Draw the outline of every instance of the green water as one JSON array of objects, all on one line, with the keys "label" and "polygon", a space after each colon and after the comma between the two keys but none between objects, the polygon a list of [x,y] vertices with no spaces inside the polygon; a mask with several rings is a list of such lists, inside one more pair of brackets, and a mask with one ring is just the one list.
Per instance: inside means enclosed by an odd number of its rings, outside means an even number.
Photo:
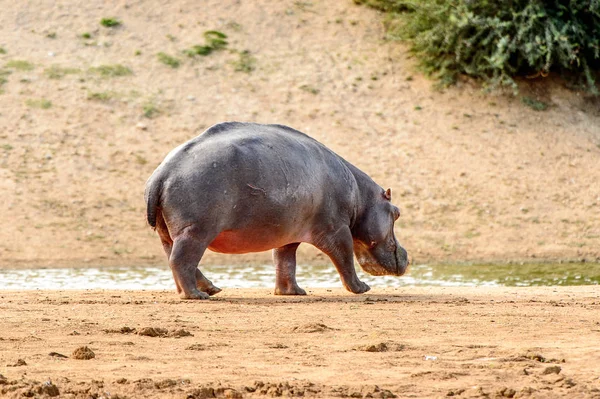
[{"label": "green water", "polygon": [[[386,276],[380,277],[371,276],[358,269],[357,271],[360,278],[374,287],[427,286],[536,286],[600,285],[600,264],[580,263],[541,264],[425,265],[413,265],[407,274],[401,277]],[[124,267],[92,268],[0,269],[0,289],[71,289],[75,288],[96,289],[173,289],[174,285],[171,273],[167,266],[161,267]],[[232,287],[249,288],[273,288],[275,279],[275,269],[273,265],[226,265],[202,267],[203,273],[222,288]],[[329,287],[342,287],[336,269],[331,264],[315,265],[305,265],[299,264],[297,270],[297,279],[299,284],[306,288]]]},{"label": "green water", "polygon": [[491,264],[469,265],[441,265],[429,266],[423,265],[415,266],[409,274],[416,281],[438,281],[444,286],[443,282],[458,285],[476,285],[480,284],[506,286],[546,286],[593,285],[600,284],[600,264],[584,263],[538,263],[536,264]]}]

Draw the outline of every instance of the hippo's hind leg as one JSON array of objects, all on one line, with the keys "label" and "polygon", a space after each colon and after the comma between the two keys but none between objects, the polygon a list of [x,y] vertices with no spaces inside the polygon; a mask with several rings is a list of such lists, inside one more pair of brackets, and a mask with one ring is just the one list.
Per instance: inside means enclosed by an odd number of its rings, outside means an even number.
[{"label": "hippo's hind leg", "polygon": [[[168,260],[170,259],[173,245],[173,241],[170,236],[165,222],[161,212],[157,213],[157,219],[156,230],[159,236]],[[174,278],[176,286],[177,292],[181,295],[182,290],[177,281],[178,280]]]},{"label": "hippo's hind leg", "polygon": [[353,242],[350,230],[346,225],[336,232],[330,233],[325,233],[321,235],[321,239],[314,243],[315,246],[329,256],[336,268],[340,276],[342,283],[347,290],[356,294],[360,294],[369,291],[370,287],[365,283],[359,280],[354,267],[353,248]]},{"label": "hippo's hind leg", "polygon": [[181,297],[185,299],[209,299],[208,293],[198,290],[198,273],[204,277],[197,268],[197,267],[211,239],[206,239],[205,235],[199,229],[194,226],[187,226],[178,236],[173,239],[173,247],[169,261],[176,283],[181,290]]},{"label": "hippo's hind leg", "polygon": [[273,259],[276,266],[276,280],[275,295],[306,295],[306,291],[299,287],[296,281],[295,273],[296,271],[296,251],[300,243],[293,243],[273,250]]},{"label": "hippo's hind leg", "polygon": [[196,276],[197,286],[201,291],[205,292],[211,296],[217,294],[222,291],[222,290],[214,285],[210,280],[205,277],[199,269],[196,269]]}]

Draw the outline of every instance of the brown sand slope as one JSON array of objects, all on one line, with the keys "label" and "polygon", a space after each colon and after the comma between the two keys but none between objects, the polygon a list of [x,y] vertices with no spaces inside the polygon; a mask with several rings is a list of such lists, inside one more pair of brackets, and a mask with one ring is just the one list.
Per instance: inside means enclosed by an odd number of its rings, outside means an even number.
[{"label": "brown sand slope", "polygon": [[[87,261],[94,264],[165,263],[157,237],[145,226],[142,194],[145,180],[170,149],[219,121],[232,120],[284,123],[309,133],[373,176],[382,186],[394,188],[394,201],[404,210],[398,234],[416,261],[598,258],[600,230],[600,119],[596,104],[553,83],[532,95],[525,86],[523,93],[550,103],[550,110],[538,113],[524,106],[518,98],[486,97],[468,84],[439,93],[414,68],[401,44],[385,42],[380,14],[347,1],[258,1],[90,2],[68,0],[55,2],[13,2],[4,4],[0,19],[1,34],[0,74],[5,81],[0,96],[0,186],[7,220],[0,232],[0,263],[5,266],[45,264],[65,265]],[[192,60],[180,52],[204,41],[202,33],[215,28],[229,35],[229,49]],[[104,77],[95,67],[118,64],[131,69],[131,76]],[[157,61],[159,51],[181,59],[181,67],[172,68]],[[119,28],[103,28],[99,19],[114,16],[124,22]],[[305,249],[303,261],[322,261],[315,253]],[[269,261],[267,253],[234,261]],[[207,262],[226,262],[228,258],[208,256]],[[254,61],[240,58],[242,50],[249,50]],[[235,70],[254,66],[249,73]]]},{"label": "brown sand slope", "polygon": [[[0,396],[19,398],[25,394],[58,390],[62,398],[121,397],[173,398],[294,396],[327,397],[478,397],[596,398],[600,397],[600,291],[591,287],[564,287],[556,288],[420,288],[380,289],[358,297],[341,290],[313,290],[308,297],[274,297],[269,290],[228,289],[211,301],[180,301],[173,292],[91,291],[4,292],[0,296],[2,323],[0,346]],[[87,360],[77,359],[74,352],[85,345],[96,357]],[[68,358],[48,355],[54,351]]]}]

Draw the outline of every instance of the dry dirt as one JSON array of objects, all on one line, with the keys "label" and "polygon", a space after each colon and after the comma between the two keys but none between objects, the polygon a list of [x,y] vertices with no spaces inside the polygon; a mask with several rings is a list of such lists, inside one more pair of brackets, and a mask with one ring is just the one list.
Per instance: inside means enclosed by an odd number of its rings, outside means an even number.
[{"label": "dry dirt", "polygon": [[[404,211],[396,232],[415,262],[490,261],[545,259],[598,259],[600,255],[600,117],[598,102],[564,88],[557,80],[539,88],[524,81],[521,94],[549,103],[549,110],[539,113],[522,104],[520,97],[486,96],[470,81],[440,92],[416,70],[403,45],[385,41],[381,13],[346,1],[123,1],[87,2],[78,0],[38,1],[0,3],[0,76],[5,80],[0,97],[0,183],[5,221],[0,232],[0,266],[8,267],[91,265],[166,264],[157,236],[144,223],[143,183],[169,150],[217,122],[231,120],[286,124],[312,135],[371,175],[381,186],[393,188],[395,202]],[[214,28],[229,35],[229,48],[205,57],[190,58],[180,52],[204,41],[203,33]],[[269,262],[269,253],[246,256],[206,255],[205,262]],[[103,77],[91,68],[118,64],[131,69],[131,76]],[[325,262],[322,255],[307,247],[301,249],[300,262]],[[157,61],[159,51],[180,58],[181,65],[174,69]],[[243,50],[248,50],[254,60],[243,65],[255,67],[251,72],[236,71]],[[123,24],[117,28],[104,28],[98,23],[103,17],[117,17]]]},{"label": "dry dirt", "polygon": [[[89,291],[3,292],[0,296],[1,322],[0,341],[0,396],[9,398],[46,397],[57,394],[65,398],[117,398],[294,397],[461,397],[600,398],[600,293],[596,287],[537,288],[416,288],[378,289],[359,297],[340,290],[312,290],[307,297],[275,297],[266,289],[228,289],[210,301],[180,301],[174,291]],[[95,355],[87,360],[77,360],[81,352]]]}]

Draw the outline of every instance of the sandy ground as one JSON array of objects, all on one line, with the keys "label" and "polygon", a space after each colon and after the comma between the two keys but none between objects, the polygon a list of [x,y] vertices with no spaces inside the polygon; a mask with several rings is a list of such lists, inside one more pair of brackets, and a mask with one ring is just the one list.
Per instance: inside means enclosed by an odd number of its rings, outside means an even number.
[{"label": "sandy ground", "polygon": [[[288,124],[315,137],[368,173],[383,187],[391,187],[403,214],[396,233],[416,262],[600,259],[600,117],[598,101],[568,90],[557,80],[539,87],[523,81],[521,94],[549,103],[549,110],[539,113],[523,105],[520,97],[486,96],[470,81],[439,93],[415,68],[402,44],[386,42],[380,13],[349,1],[122,1],[88,2],[77,0],[13,2],[0,1],[0,76],[0,189],[6,221],[0,231],[0,263],[2,267],[166,264],[158,238],[145,224],[143,194],[144,181],[170,150],[218,121],[233,120]],[[216,28],[229,36],[228,50],[191,59],[181,52],[204,41],[203,32]],[[269,262],[269,253],[241,257],[205,256],[205,263]],[[103,77],[92,68],[117,64],[131,69],[130,76]],[[325,262],[322,256],[308,247],[301,249],[300,262]],[[161,51],[180,59],[180,67],[174,69],[157,61]],[[250,51],[252,72],[237,71],[243,50]],[[119,28],[104,28],[98,23],[103,17],[115,17],[123,22]]]},{"label": "sandy ground", "polygon": [[[595,287],[562,287],[558,288],[434,288],[375,289],[358,297],[341,290],[310,290],[308,297],[275,297],[267,289],[229,289],[209,301],[180,301],[174,292],[106,291],[48,291],[2,292],[0,296],[1,331],[0,336],[0,397],[42,396],[59,393],[60,397],[95,398],[141,397],[150,398],[259,397],[287,396],[324,397],[467,397],[600,398],[600,291]],[[96,355],[89,360],[75,359],[75,349],[86,346]],[[158,336],[140,335],[151,332],[150,326]]]}]

